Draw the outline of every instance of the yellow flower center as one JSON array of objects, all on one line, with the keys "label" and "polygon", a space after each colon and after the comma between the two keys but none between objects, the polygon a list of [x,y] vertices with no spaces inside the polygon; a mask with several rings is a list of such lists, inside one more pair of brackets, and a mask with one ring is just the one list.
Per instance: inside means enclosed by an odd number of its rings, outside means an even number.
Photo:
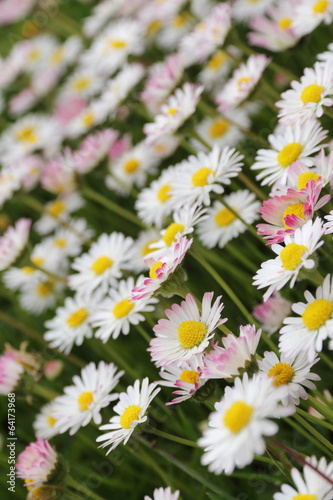
[{"label": "yellow flower center", "polygon": [[116,40],[111,40],[109,43],[112,48],[115,49],[122,49],[126,47],[127,46],[127,42],[123,40],[119,39],[114,39]]},{"label": "yellow flower center", "polygon": [[74,328],[75,328],[79,326],[85,321],[89,314],[86,308],[81,308],[70,314],[66,321],[69,327]]},{"label": "yellow flower center", "polygon": [[312,9],[314,13],[325,13],[329,4],[330,3],[326,0],[319,0],[313,5]]},{"label": "yellow flower center", "polygon": [[150,278],[155,279],[157,279],[157,275],[156,271],[162,267],[164,263],[159,261],[153,264],[149,272],[149,274]]},{"label": "yellow flower center", "polygon": [[190,349],[200,344],[204,338],[206,334],[207,330],[207,326],[199,321],[195,321],[187,320],[189,321],[184,321],[180,323],[177,330],[179,343],[180,343],[182,347],[186,349]]},{"label": "yellow flower center", "polygon": [[283,224],[286,229],[290,229],[290,226],[287,225],[285,221],[285,217],[289,215],[295,215],[299,217],[304,220],[305,220],[304,211],[304,204],[302,203],[297,203],[289,206],[285,209],[282,216],[283,222]]},{"label": "yellow flower center", "polygon": [[34,257],[30,259],[33,264],[40,267],[41,266],[43,265],[44,261],[44,259],[39,257]]},{"label": "yellow flower center", "polygon": [[289,166],[297,160],[303,149],[301,144],[294,142],[296,143],[291,143],[282,148],[277,157],[277,160],[280,165],[285,168]]},{"label": "yellow flower center", "polygon": [[295,270],[299,266],[302,261],[302,257],[304,252],[308,250],[306,246],[294,243],[286,244],[286,247],[281,251],[280,256],[283,268],[286,270]]},{"label": "yellow flower center", "polygon": [[94,401],[93,392],[91,391],[86,391],[88,392],[84,392],[79,396],[77,400],[80,408],[80,411],[86,411],[89,409],[89,405]]},{"label": "yellow flower center", "polygon": [[152,35],[156,33],[161,29],[162,25],[161,21],[157,19],[156,19],[152,21],[147,28],[147,35],[151,36]]},{"label": "yellow flower center", "polygon": [[219,119],[214,122],[211,126],[209,130],[209,134],[212,139],[217,139],[225,135],[229,128],[229,123],[227,120],[223,119]]},{"label": "yellow flower center", "polygon": [[64,210],[65,208],[65,204],[63,201],[59,200],[55,200],[55,201],[51,203],[47,209],[47,211],[50,215],[54,217],[58,217]]},{"label": "yellow flower center", "polygon": [[57,421],[57,419],[53,418],[55,417],[49,416],[47,418],[47,422],[50,427],[53,427]]},{"label": "yellow flower center", "polygon": [[172,25],[176,28],[180,28],[183,27],[187,20],[189,16],[187,13],[183,13],[185,14],[180,14],[175,17],[172,21]]},{"label": "yellow flower center", "polygon": [[251,81],[251,77],[240,77],[237,81],[237,85],[239,90],[242,90],[244,85],[245,84],[250,82]]},{"label": "yellow flower center", "polygon": [[322,92],[325,88],[323,86],[315,84],[311,84],[306,87],[303,90],[301,94],[301,99],[304,104],[306,104],[310,102],[314,103],[318,103],[320,101]]},{"label": "yellow flower center", "polygon": [[210,168],[206,167],[204,167],[195,172],[192,176],[192,182],[195,187],[202,187],[208,184],[208,178],[211,173],[214,177],[214,173]]},{"label": "yellow flower center", "polygon": [[241,401],[236,401],[225,413],[223,420],[224,425],[233,433],[237,433],[243,429],[249,422],[253,412],[253,408],[245,402]]},{"label": "yellow flower center", "polygon": [[170,107],[167,111],[168,114],[173,116],[174,115],[178,112],[178,109],[174,107]]},{"label": "yellow flower center", "polygon": [[73,82],[72,87],[75,91],[81,91],[86,89],[89,85],[91,81],[91,79],[90,78],[86,76],[81,76],[83,77],[79,77]]},{"label": "yellow flower center", "polygon": [[124,299],[116,304],[113,309],[113,315],[118,319],[123,318],[123,317],[128,315],[131,310],[133,309],[134,305],[129,299]]},{"label": "yellow flower center", "polygon": [[55,64],[59,64],[62,62],[64,54],[64,50],[63,47],[58,47],[52,54],[50,58],[51,63],[57,65]]},{"label": "yellow flower center", "polygon": [[123,428],[128,429],[132,428],[131,427],[132,422],[139,419],[139,417],[141,409],[138,405],[129,405],[124,411],[120,418],[120,424]]},{"label": "yellow flower center", "polygon": [[97,259],[96,259],[91,268],[95,273],[96,275],[100,275],[104,273],[106,270],[112,266],[113,262],[109,257],[105,256],[102,256]]},{"label": "yellow flower center", "polygon": [[313,172],[305,172],[301,174],[300,175],[298,178],[297,188],[299,191],[306,188],[307,183],[311,180],[317,181],[320,177],[319,175]]},{"label": "yellow flower center", "polygon": [[93,112],[91,111],[87,111],[83,114],[82,119],[82,123],[87,127],[92,126],[95,120],[95,116]]},{"label": "yellow flower center", "polygon": [[185,227],[184,225],[177,223],[171,223],[165,231],[164,235],[163,236],[163,240],[166,244],[167,246],[171,246],[171,245],[175,240],[176,242],[176,237],[177,233],[181,233],[184,231]]},{"label": "yellow flower center", "polygon": [[149,246],[158,241],[155,239],[151,239],[142,247],[141,251],[141,255],[144,257],[155,250],[157,249],[155,247],[151,247]]},{"label": "yellow flower center", "polygon": [[16,132],[16,138],[20,141],[32,144],[36,143],[38,141],[38,137],[35,131],[34,127],[30,126],[23,128]]},{"label": "yellow flower center", "polygon": [[294,496],[293,496],[292,500],[317,500],[317,496],[316,495],[308,494],[298,494]]},{"label": "yellow flower center", "polygon": [[227,55],[226,53],[222,51],[219,51],[215,53],[209,61],[207,65],[207,67],[211,70],[216,71],[224,64],[227,59]]},{"label": "yellow flower center", "polygon": [[292,24],[292,19],[288,17],[284,17],[279,20],[278,25],[281,29],[285,30],[289,28]]},{"label": "yellow flower center", "polygon": [[167,200],[171,198],[171,193],[170,195],[171,186],[168,184],[164,184],[166,185],[161,186],[157,193],[157,197],[158,199],[161,203],[165,203]]},{"label": "yellow flower center", "polygon": [[36,291],[39,296],[44,297],[48,296],[52,291],[53,283],[50,281],[45,281],[43,284],[43,282],[38,284],[36,288]]},{"label": "yellow flower center", "polygon": [[22,271],[26,274],[31,274],[36,271],[35,270],[35,269],[29,266],[24,266],[23,268],[22,266]]},{"label": "yellow flower center", "polygon": [[323,299],[317,299],[309,304],[306,308],[302,315],[302,320],[306,327],[310,330],[316,330],[322,326],[331,317],[333,310],[333,305],[330,301]]},{"label": "yellow flower center", "polygon": [[57,238],[55,241],[55,245],[61,248],[64,248],[66,245],[66,240],[62,238]]},{"label": "yellow flower center", "polygon": [[34,48],[29,52],[28,57],[29,61],[33,62],[39,59],[41,54],[39,49],[35,48]]},{"label": "yellow flower center", "polygon": [[219,226],[221,227],[230,225],[236,218],[236,217],[229,209],[225,208],[217,212],[215,216],[215,223]]},{"label": "yellow flower center", "polygon": [[279,362],[273,366],[268,372],[268,377],[274,377],[273,384],[276,387],[286,384],[290,383],[292,381],[294,374],[294,370],[290,365],[286,363]]},{"label": "yellow flower center", "polygon": [[124,171],[128,174],[134,173],[140,166],[140,162],[137,159],[133,158],[128,160],[127,160],[123,166]]},{"label": "yellow flower center", "polygon": [[195,370],[183,370],[179,376],[179,380],[195,385],[196,382],[199,382],[199,376],[197,371]]}]

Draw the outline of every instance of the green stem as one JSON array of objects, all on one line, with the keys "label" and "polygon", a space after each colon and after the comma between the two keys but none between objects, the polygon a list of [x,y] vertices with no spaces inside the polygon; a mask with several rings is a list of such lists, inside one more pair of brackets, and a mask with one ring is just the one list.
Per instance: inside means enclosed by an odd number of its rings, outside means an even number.
[{"label": "green stem", "polygon": [[307,412],[298,407],[296,411],[299,415],[319,426],[321,426],[330,430],[331,431],[333,431],[333,425]]},{"label": "green stem", "polygon": [[144,329],[139,323],[138,325],[137,323],[136,328],[142,337],[143,337],[149,344],[151,339],[150,337]]},{"label": "green stem", "polygon": [[103,206],[117,215],[120,216],[134,224],[142,228],[146,227],[145,226],[138,217],[126,209],[87,186],[82,187],[82,193],[88,198],[95,201],[102,206]]},{"label": "green stem", "polygon": [[66,285],[68,284],[68,280],[64,277],[51,272],[44,268],[35,264],[32,261],[32,265],[35,269],[40,271],[50,278],[55,281],[58,281],[65,284]]},{"label": "green stem", "polygon": [[308,398],[311,403],[311,404],[316,411],[322,415],[328,420],[333,423],[333,412],[328,406],[323,403],[322,403],[315,398],[309,394]]},{"label": "green stem", "polygon": [[179,136],[179,142],[182,147],[188,152],[195,155],[197,154],[197,150],[190,144],[186,138],[180,138]]},{"label": "green stem", "polygon": [[94,500],[105,500],[104,498],[91,491],[91,490],[87,488],[80,483],[75,480],[70,476],[67,476],[66,480],[66,484],[68,487],[73,489],[85,495]]},{"label": "green stem", "polygon": [[[311,426],[306,423],[303,419],[297,414],[293,416],[295,420],[289,417],[284,419],[287,423],[295,429],[312,443],[325,454],[332,454],[328,451],[332,445],[319,433]],[[325,444],[322,441],[324,438]],[[326,446],[328,442],[329,447]],[[301,426],[298,424],[301,423]]]},{"label": "green stem", "polygon": [[149,428],[147,431],[145,428],[145,432],[155,435],[180,444],[194,448],[199,448],[199,446],[194,442],[190,440],[177,436],[170,434],[160,430],[156,429]]},{"label": "green stem", "polygon": [[266,200],[267,198],[266,194],[245,174],[241,171],[238,175],[239,178],[245,185],[247,187],[262,200]]},{"label": "green stem", "polygon": [[326,363],[331,370],[333,370],[333,362],[325,353],[321,352],[320,354],[319,352],[319,357]]}]

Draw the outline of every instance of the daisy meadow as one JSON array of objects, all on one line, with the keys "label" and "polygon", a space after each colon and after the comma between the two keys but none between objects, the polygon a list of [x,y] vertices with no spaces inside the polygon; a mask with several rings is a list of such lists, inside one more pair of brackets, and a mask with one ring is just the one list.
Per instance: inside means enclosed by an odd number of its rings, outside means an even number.
[{"label": "daisy meadow", "polygon": [[225,473],[230,475],[236,468],[242,468],[251,463],[255,454],[263,455],[266,448],[264,436],[272,436],[278,432],[278,425],[269,418],[280,418],[292,414],[292,409],[288,407],[283,407],[278,403],[287,393],[287,389],[281,386],[272,392],[271,381],[257,374],[250,380],[245,372],[243,379],[237,378],[233,387],[226,387],[224,396],[220,402],[215,403],[215,411],[209,416],[209,427],[198,441],[199,446],[205,450],[201,460],[203,465],[208,465],[209,470],[217,474]]},{"label": "daisy meadow", "polygon": [[214,335],[216,328],[227,321],[227,319],[221,319],[221,313],[224,307],[220,296],[212,303],[214,292],[206,292],[203,297],[202,302],[202,310],[200,311],[192,294],[187,294],[185,300],[179,304],[173,304],[170,309],[165,310],[165,314],[168,319],[161,319],[153,329],[156,337],[151,340],[149,349],[153,361],[159,366],[166,366],[174,362],[180,366],[182,362],[189,360],[192,356],[202,352],[209,345],[209,341]]},{"label": "daisy meadow", "polygon": [[[197,230],[199,238],[203,245],[209,248],[217,246],[222,249],[227,243],[247,230],[247,226],[232,212],[219,201],[215,201],[207,211],[207,217],[203,220],[199,222]],[[224,197],[224,201],[238,214],[242,220],[251,225],[259,217],[259,212],[260,202],[256,200],[255,195],[247,190],[239,190]]]},{"label": "daisy meadow", "polygon": [[297,229],[293,236],[286,235],[284,239],[284,246],[277,244],[273,244],[271,248],[277,257],[263,263],[254,278],[253,284],[259,289],[269,287],[264,296],[264,302],[268,299],[274,291],[279,290],[290,281],[290,287],[292,289],[302,268],[311,269],[315,268],[315,260],[308,258],[324,243],[321,239],[324,233],[324,229],[320,217],[314,221],[310,220],[303,226]]},{"label": "daisy meadow", "polygon": [[142,381],[136,380],[133,386],[129,386],[126,392],[119,393],[119,400],[113,409],[117,415],[112,417],[109,424],[102,425],[100,428],[101,431],[111,431],[99,436],[95,441],[104,443],[99,447],[104,448],[110,445],[107,455],[117,447],[121,442],[125,445],[133,433],[136,426],[146,421],[147,419],[146,413],[152,401],[161,389],[154,383],[149,384],[148,378],[144,378]]},{"label": "daisy meadow", "polygon": [[115,387],[118,383],[120,378],[124,373],[124,371],[117,372],[118,368],[112,363],[107,363],[100,361],[97,367],[92,361],[81,370],[81,376],[75,375],[73,378],[73,385],[64,387],[64,394],[55,398],[53,418],[55,418],[55,429],[59,434],[68,431],[71,436],[76,433],[80,427],[85,427],[92,419],[96,425],[102,422],[101,409],[105,407],[118,398],[118,394],[112,392]]},{"label": "daisy meadow", "polygon": [[287,317],[284,321],[285,326],[281,327],[279,346],[281,352],[287,356],[295,356],[299,353],[303,352],[308,356],[309,360],[313,360],[318,352],[322,352],[323,342],[326,338],[333,338],[333,279],[331,275],[327,275],[324,280],[322,285],[316,289],[315,296],[307,289],[304,293],[306,303],[297,303],[293,304],[292,309],[299,317]]}]

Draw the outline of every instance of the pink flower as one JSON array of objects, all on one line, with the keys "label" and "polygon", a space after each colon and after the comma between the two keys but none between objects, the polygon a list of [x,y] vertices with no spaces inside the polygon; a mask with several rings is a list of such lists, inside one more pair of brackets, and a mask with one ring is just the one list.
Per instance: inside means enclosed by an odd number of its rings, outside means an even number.
[{"label": "pink flower", "polygon": [[284,318],[290,314],[291,310],[292,303],[281,296],[278,292],[274,292],[274,294],[265,302],[254,307],[253,312],[253,316],[261,322],[264,330],[271,334],[278,330],[282,325]]},{"label": "pink flower", "polygon": [[50,445],[48,441],[38,438],[36,442],[31,443],[26,447],[24,451],[19,454],[18,461],[16,465],[18,478],[19,477],[27,481],[27,485],[30,487],[38,483],[46,482],[51,473],[55,468],[58,458],[57,454],[53,448]]},{"label": "pink flower", "polygon": [[32,222],[31,219],[21,218],[16,222],[15,227],[11,226],[7,229],[5,233],[0,239],[0,270],[3,270],[9,267],[15,261],[22,251],[27,242],[29,234],[30,227]]},{"label": "pink flower", "polygon": [[32,8],[36,0],[2,0],[0,3],[0,25],[10,24],[26,16]]},{"label": "pink flower", "polygon": [[15,359],[15,355],[10,351],[3,354],[0,358],[0,394],[6,395],[14,391],[17,385],[24,370],[23,366]]},{"label": "pink flower", "polygon": [[73,156],[74,160],[74,168],[78,173],[83,174],[90,172],[95,167],[99,164],[99,163],[106,155],[118,137],[118,132],[110,128],[87,136],[81,144],[78,150],[74,152]]},{"label": "pink flower", "polygon": [[56,194],[75,191],[76,185],[74,171],[74,158],[72,150],[68,147],[63,150],[63,153],[48,162],[41,177],[41,186],[48,191]]},{"label": "pink flower", "polygon": [[110,148],[108,154],[109,160],[113,161],[117,159],[125,153],[129,151],[130,150],[132,146],[131,137],[129,134],[125,134],[113,143]]},{"label": "pink flower", "polygon": [[63,98],[59,103],[58,101],[57,107],[54,113],[54,118],[60,122],[61,124],[66,125],[72,121],[75,117],[79,115],[79,113],[85,109],[87,105],[86,101],[80,97],[76,96],[71,96]]}]

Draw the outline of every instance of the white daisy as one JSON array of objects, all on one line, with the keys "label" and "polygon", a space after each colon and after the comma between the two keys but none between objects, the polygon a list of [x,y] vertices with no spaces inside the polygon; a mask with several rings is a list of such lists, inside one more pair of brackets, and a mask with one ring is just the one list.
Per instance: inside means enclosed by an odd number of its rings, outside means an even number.
[{"label": "white daisy", "polygon": [[323,341],[328,337],[333,338],[333,277],[327,275],[322,285],[316,289],[315,296],[307,290],[304,295],[307,302],[293,304],[292,309],[299,317],[287,317],[284,321],[285,326],[280,330],[280,336],[279,347],[282,353],[290,357],[296,356],[299,352],[305,352],[310,360],[314,359],[317,352],[321,352]]},{"label": "white daisy", "polygon": [[64,290],[65,284],[60,281],[54,281],[42,272],[38,272],[38,275],[28,281],[23,283],[20,289],[19,301],[22,308],[27,311],[37,315],[50,308],[54,307],[59,297]]},{"label": "white daisy", "polygon": [[122,270],[127,268],[127,264],[131,260],[133,240],[131,237],[126,237],[121,233],[114,232],[109,235],[104,233],[92,245],[88,252],[76,258],[71,267],[79,273],[72,275],[68,277],[70,289],[77,291],[81,295],[89,296],[96,288],[100,288],[102,292],[106,292],[109,286],[115,283],[117,279],[122,276]]},{"label": "white daisy", "polygon": [[51,402],[43,406],[40,411],[37,415],[33,423],[33,427],[35,432],[36,437],[40,437],[40,438],[49,440],[53,437],[59,433],[55,428],[56,419],[54,417],[54,403],[52,400]]},{"label": "white daisy", "polygon": [[202,311],[200,311],[192,294],[187,294],[185,300],[179,304],[173,304],[170,309],[165,310],[165,314],[168,319],[161,319],[153,329],[157,337],[151,340],[149,350],[153,361],[159,366],[165,366],[177,361],[179,366],[185,361],[189,360],[192,356],[202,352],[208,346],[210,339],[214,336],[215,330],[218,326],[224,323],[227,319],[221,319],[221,313],[224,307],[223,303],[220,303],[221,296],[218,297],[212,305],[213,296],[213,292],[206,292],[203,297],[202,302]]},{"label": "white daisy", "polygon": [[[212,206],[207,212],[207,218],[199,223],[197,228],[197,232],[200,240],[204,246],[211,248],[218,245],[221,249],[231,240],[237,237],[247,230],[247,226],[233,213],[219,201],[215,201]],[[239,190],[224,197],[225,202],[248,224],[252,224],[259,216],[260,202],[256,200],[255,195],[247,190]]]},{"label": "white daisy", "polygon": [[98,437],[96,441],[99,442],[106,441],[99,447],[103,448],[112,445],[107,452],[107,455],[112,451],[122,442],[126,444],[131,436],[136,426],[146,421],[147,419],[146,413],[151,402],[160,390],[155,383],[149,384],[148,377],[141,381],[136,379],[133,386],[129,386],[125,392],[119,394],[119,402],[115,405],[113,409],[117,415],[112,417],[109,424],[101,426],[100,430],[110,431]]},{"label": "white daisy", "polygon": [[294,357],[290,357],[286,356],[282,353],[280,358],[273,352],[266,351],[262,360],[258,362],[260,372],[266,375],[271,380],[273,387],[287,386],[289,394],[282,399],[282,405],[294,405],[298,406],[300,403],[300,399],[307,399],[307,394],[305,388],[315,390],[316,386],[312,381],[316,381],[320,380],[319,375],[310,372],[313,365],[319,361],[319,357],[309,362],[307,354],[303,352]]},{"label": "white daisy", "polygon": [[263,455],[266,448],[263,436],[271,436],[277,433],[278,425],[270,420],[270,418],[279,418],[288,415],[293,411],[289,408],[280,406],[279,402],[288,391],[282,386],[272,392],[271,381],[257,374],[250,380],[245,372],[243,379],[237,378],[233,387],[226,387],[224,396],[220,402],[215,403],[215,412],[210,415],[208,428],[198,442],[199,446],[203,447],[205,452],[201,459],[202,465],[208,465],[209,470],[217,474],[224,473],[231,474],[235,468],[242,468],[251,463],[255,454]]},{"label": "white daisy", "polygon": [[269,287],[264,296],[264,302],[268,299],[274,291],[279,290],[290,281],[290,288],[293,288],[299,273],[302,268],[311,269],[315,268],[315,261],[309,258],[324,242],[320,240],[324,234],[324,230],[321,219],[317,218],[314,222],[310,220],[301,227],[296,230],[293,236],[286,235],[284,241],[284,247],[279,244],[273,244],[271,248],[277,254],[276,258],[267,261],[263,263],[254,278],[254,284],[259,289]]},{"label": "white daisy", "polygon": [[333,462],[327,463],[326,458],[323,457],[318,460],[315,456],[305,458],[308,464],[303,467],[303,476],[298,470],[294,468],[291,471],[291,476],[296,487],[296,488],[283,484],[281,488],[281,492],[274,494],[274,500],[292,500],[296,499],[313,500],[331,500],[333,492],[332,484],[314,470],[315,468],[331,480],[333,477]]},{"label": "white daisy", "polygon": [[323,115],[323,106],[330,107],[333,103],[333,99],[330,97],[333,93],[333,62],[327,63],[316,62],[313,68],[305,68],[304,73],[299,82],[293,80],[290,85],[291,89],[281,94],[282,100],[277,102],[276,106],[281,109],[278,115],[281,123],[289,124],[298,121],[303,121],[315,115],[318,118]]},{"label": "white daisy", "polygon": [[264,14],[268,8],[273,4],[273,0],[235,0],[232,4],[232,17],[238,21],[241,21],[246,23],[252,18]]},{"label": "white daisy", "polygon": [[[201,71],[198,76],[198,80],[203,84],[206,90],[216,89],[217,85],[221,86],[221,84],[225,81],[228,74],[232,66],[232,61],[227,52],[220,49],[215,52],[210,58],[204,67]],[[235,48],[230,46],[226,49],[231,52],[235,52]]]},{"label": "white daisy", "polygon": [[110,288],[108,296],[96,307],[91,319],[92,326],[97,329],[95,333],[95,337],[101,339],[105,344],[110,338],[117,339],[120,333],[127,335],[130,331],[131,325],[136,325],[145,320],[144,312],[150,312],[155,310],[154,304],[159,301],[153,297],[131,302],[131,293],[133,288],[142,281],[142,276],[140,276],[135,283],[133,276],[126,280],[122,280],[114,287]]},{"label": "white daisy", "polygon": [[333,17],[333,0],[300,0],[295,10],[295,15],[294,28],[299,37],[312,32],[322,21],[326,24],[331,24]]},{"label": "white daisy", "polygon": [[172,188],[171,193],[173,197],[172,201],[175,207],[179,207],[186,203],[194,203],[210,205],[210,193],[213,192],[220,194],[224,192],[224,185],[231,185],[231,178],[236,177],[241,170],[243,156],[236,152],[235,148],[226,147],[222,149],[215,145],[213,149],[210,153],[199,152],[197,156],[191,156],[180,164],[177,172],[177,176]]},{"label": "white daisy", "polygon": [[3,235],[0,239],[0,271],[1,271],[9,267],[18,257],[21,253],[26,244],[29,237],[29,232],[32,221],[26,218],[21,218],[16,222],[15,226],[10,226]]},{"label": "white daisy", "polygon": [[66,222],[66,226],[57,230],[56,233],[45,240],[51,243],[52,245],[61,250],[61,253],[66,257],[75,257],[81,253],[83,244],[88,242],[94,235],[94,231],[87,226],[87,222],[85,218],[71,219],[69,218]]},{"label": "white daisy", "polygon": [[133,255],[130,264],[130,269],[136,273],[139,273],[143,271],[147,271],[149,268],[148,264],[144,260],[145,258],[149,258],[151,254],[155,249],[153,244],[160,239],[160,233],[156,228],[145,230],[140,232],[137,239],[135,240],[133,248]]},{"label": "white daisy", "polygon": [[82,369],[80,377],[76,375],[73,378],[74,385],[64,387],[64,394],[55,398],[54,403],[54,408],[55,428],[59,433],[63,433],[69,430],[70,435],[75,434],[79,428],[85,426],[93,419],[95,424],[100,424],[102,420],[100,412],[102,408],[107,406],[118,397],[118,393],[111,393],[117,384],[124,371],[117,372],[118,368],[112,363],[108,364],[101,360],[96,368],[95,363],[91,362]]},{"label": "white daisy", "polygon": [[153,493],[153,498],[149,497],[150,496],[145,495],[144,500],[178,500],[179,495],[180,493],[178,490],[173,493],[170,487],[164,488],[160,487],[162,488],[156,488]]},{"label": "white daisy", "polygon": [[38,282],[43,276],[45,277],[44,273],[30,266],[24,266],[21,268],[11,267],[6,271],[4,272],[2,277],[3,281],[8,289],[15,291],[20,290],[24,285],[33,281]]},{"label": "white daisy", "polygon": [[272,149],[260,149],[257,154],[255,163],[251,167],[252,170],[262,170],[256,177],[257,180],[262,180],[261,185],[270,185],[276,182],[286,184],[288,176],[289,167],[299,159],[307,166],[312,166],[314,161],[311,155],[319,150],[324,146],[320,144],[327,136],[327,134],[316,120],[308,120],[304,123],[296,123],[292,125],[286,126],[281,130],[281,125],[279,128],[279,133],[269,135],[268,139]]},{"label": "white daisy", "polygon": [[63,86],[60,90],[58,98],[60,100],[66,98],[70,96],[77,96],[86,99],[90,98],[95,95],[99,93],[102,89],[105,83],[104,79],[91,69],[86,67],[80,67],[69,76]]},{"label": "white daisy", "polygon": [[67,220],[69,215],[83,207],[84,201],[78,192],[71,192],[60,196],[54,200],[45,204],[45,212],[39,220],[34,224],[34,228],[39,234],[44,235],[49,233],[60,226],[62,220]]},{"label": "white daisy", "polygon": [[65,127],[65,135],[70,138],[76,138],[86,133],[96,126],[100,124],[105,121],[106,117],[106,110],[101,104],[100,100],[97,99],[92,101],[83,109],[77,114],[73,118]]}]

